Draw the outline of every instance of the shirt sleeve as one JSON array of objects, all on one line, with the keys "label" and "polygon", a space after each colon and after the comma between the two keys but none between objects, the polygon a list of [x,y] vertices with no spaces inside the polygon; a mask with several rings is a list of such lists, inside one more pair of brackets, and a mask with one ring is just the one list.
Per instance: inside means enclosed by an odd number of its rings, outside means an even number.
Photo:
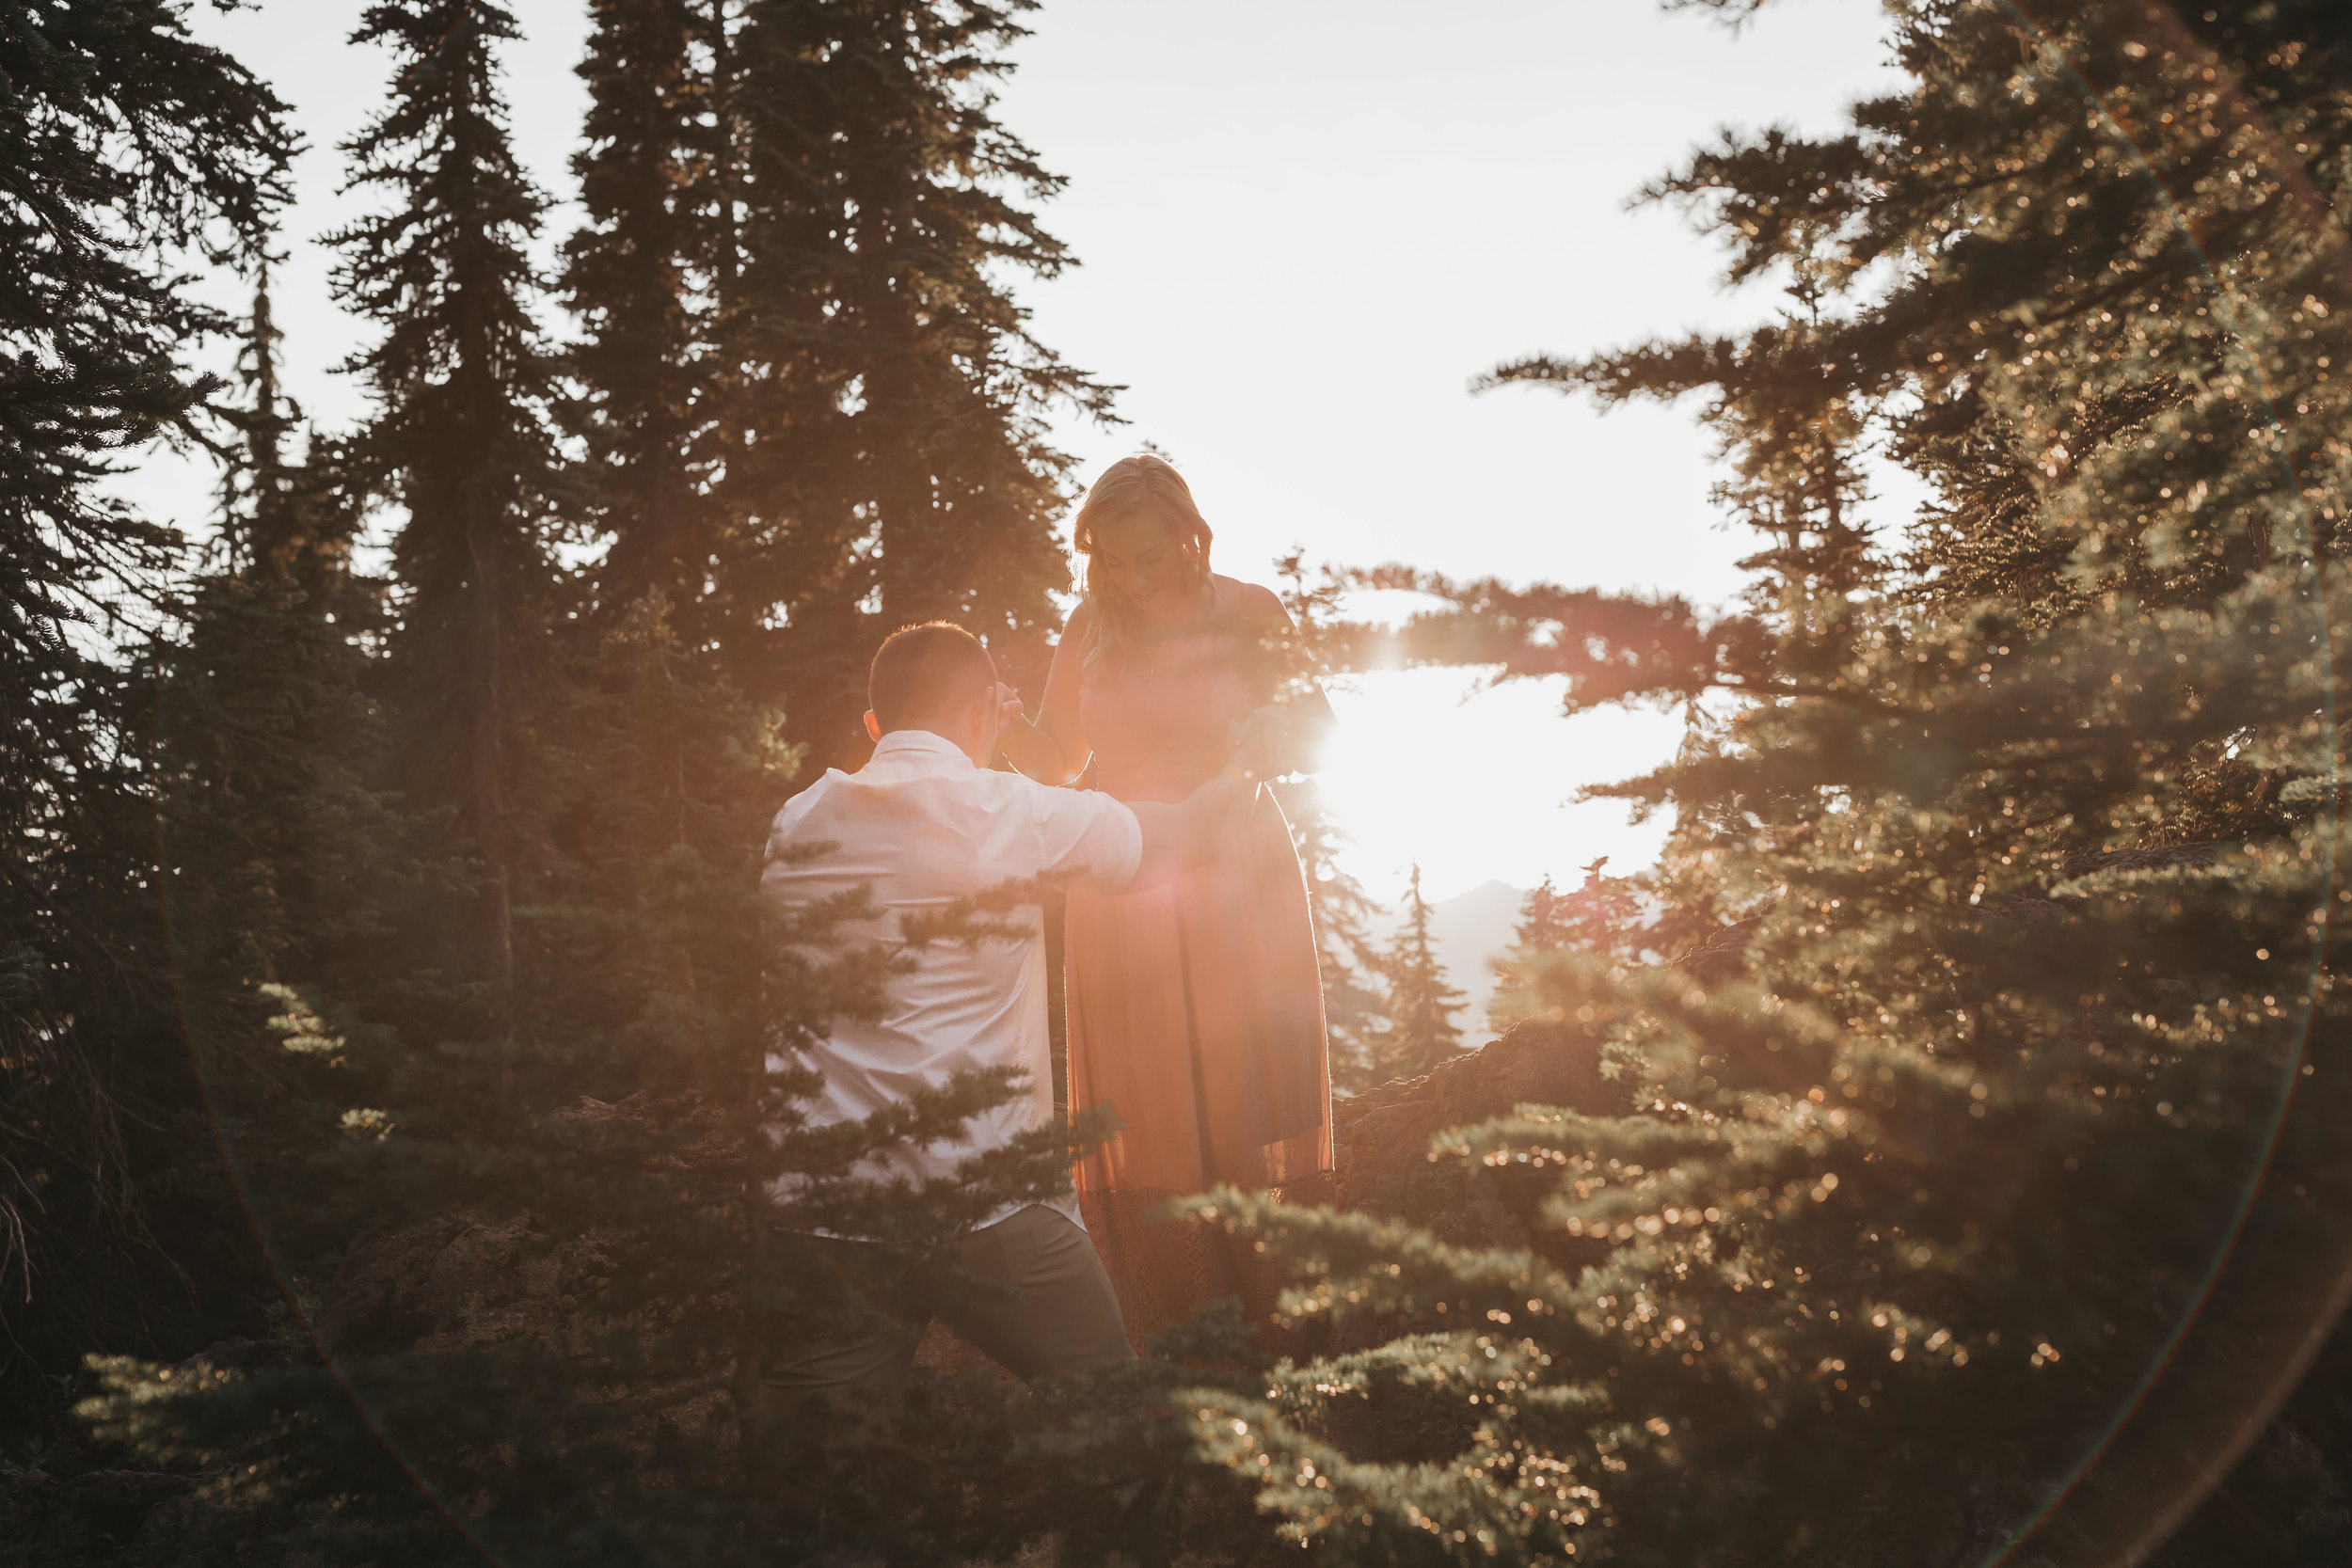
[{"label": "shirt sleeve", "polygon": [[1033,785],[1041,875],[1076,881],[1101,892],[1117,893],[1132,881],[1140,863],[1142,846],[1140,827],[1133,811],[1112,796],[1099,791]]}]

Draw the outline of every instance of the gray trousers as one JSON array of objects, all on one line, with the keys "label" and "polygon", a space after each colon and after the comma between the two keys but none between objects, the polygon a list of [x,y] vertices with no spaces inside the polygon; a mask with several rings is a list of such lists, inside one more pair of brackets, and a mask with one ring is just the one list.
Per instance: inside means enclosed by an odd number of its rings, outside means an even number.
[{"label": "gray trousers", "polygon": [[[957,1264],[972,1274],[1012,1287],[1012,1295],[973,1291],[935,1313],[969,1343],[1025,1381],[1073,1374],[1133,1357],[1118,1300],[1087,1232],[1057,1210],[1034,1204],[965,1238],[958,1246]],[[765,1381],[780,1414],[818,1396],[838,1412],[860,1411],[904,1383],[929,1320],[893,1314],[861,1332],[771,1348],[764,1364]],[[803,1247],[855,1248],[868,1243],[797,1236],[792,1243]]]}]

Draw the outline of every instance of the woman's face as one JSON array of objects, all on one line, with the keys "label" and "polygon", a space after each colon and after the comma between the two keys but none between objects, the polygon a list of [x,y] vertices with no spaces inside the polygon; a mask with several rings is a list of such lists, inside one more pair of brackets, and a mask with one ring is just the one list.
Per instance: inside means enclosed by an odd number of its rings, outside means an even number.
[{"label": "woman's face", "polygon": [[1158,507],[1147,507],[1104,521],[1094,531],[1094,567],[1104,572],[1114,588],[1136,605],[1148,607],[1162,604],[1185,588],[1187,574],[1172,520]]}]

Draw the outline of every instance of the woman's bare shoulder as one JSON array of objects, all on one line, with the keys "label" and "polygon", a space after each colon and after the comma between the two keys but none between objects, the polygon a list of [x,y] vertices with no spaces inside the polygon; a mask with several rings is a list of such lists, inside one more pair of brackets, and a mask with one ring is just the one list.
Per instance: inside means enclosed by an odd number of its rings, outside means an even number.
[{"label": "woman's bare shoulder", "polygon": [[1067,616],[1060,634],[1062,640],[1083,635],[1090,618],[1089,601],[1081,596]]},{"label": "woman's bare shoulder", "polygon": [[1279,596],[1270,588],[1216,574],[1214,578],[1220,609],[1230,613],[1239,612],[1254,620],[1272,622],[1288,622],[1288,614]]}]

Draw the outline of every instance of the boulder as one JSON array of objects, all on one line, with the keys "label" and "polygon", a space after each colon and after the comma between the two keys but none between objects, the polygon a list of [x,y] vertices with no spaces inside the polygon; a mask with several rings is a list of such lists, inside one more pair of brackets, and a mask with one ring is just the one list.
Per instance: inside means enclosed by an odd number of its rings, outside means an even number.
[{"label": "boulder", "polygon": [[1489,1181],[1474,1180],[1458,1161],[1431,1158],[1431,1141],[1441,1132],[1507,1115],[1524,1103],[1558,1106],[1592,1114],[1616,1108],[1623,1097],[1600,1072],[1598,1037],[1577,1024],[1539,1019],[1518,1023],[1483,1048],[1463,1053],[1421,1077],[1389,1084],[1334,1103],[1335,1166],[1327,1196],[1306,1183],[1284,1190],[1284,1197],[1299,1203],[1328,1201],[1343,1209],[1410,1221],[1453,1244],[1524,1246],[1534,1241],[1523,1216],[1515,1214]]}]

